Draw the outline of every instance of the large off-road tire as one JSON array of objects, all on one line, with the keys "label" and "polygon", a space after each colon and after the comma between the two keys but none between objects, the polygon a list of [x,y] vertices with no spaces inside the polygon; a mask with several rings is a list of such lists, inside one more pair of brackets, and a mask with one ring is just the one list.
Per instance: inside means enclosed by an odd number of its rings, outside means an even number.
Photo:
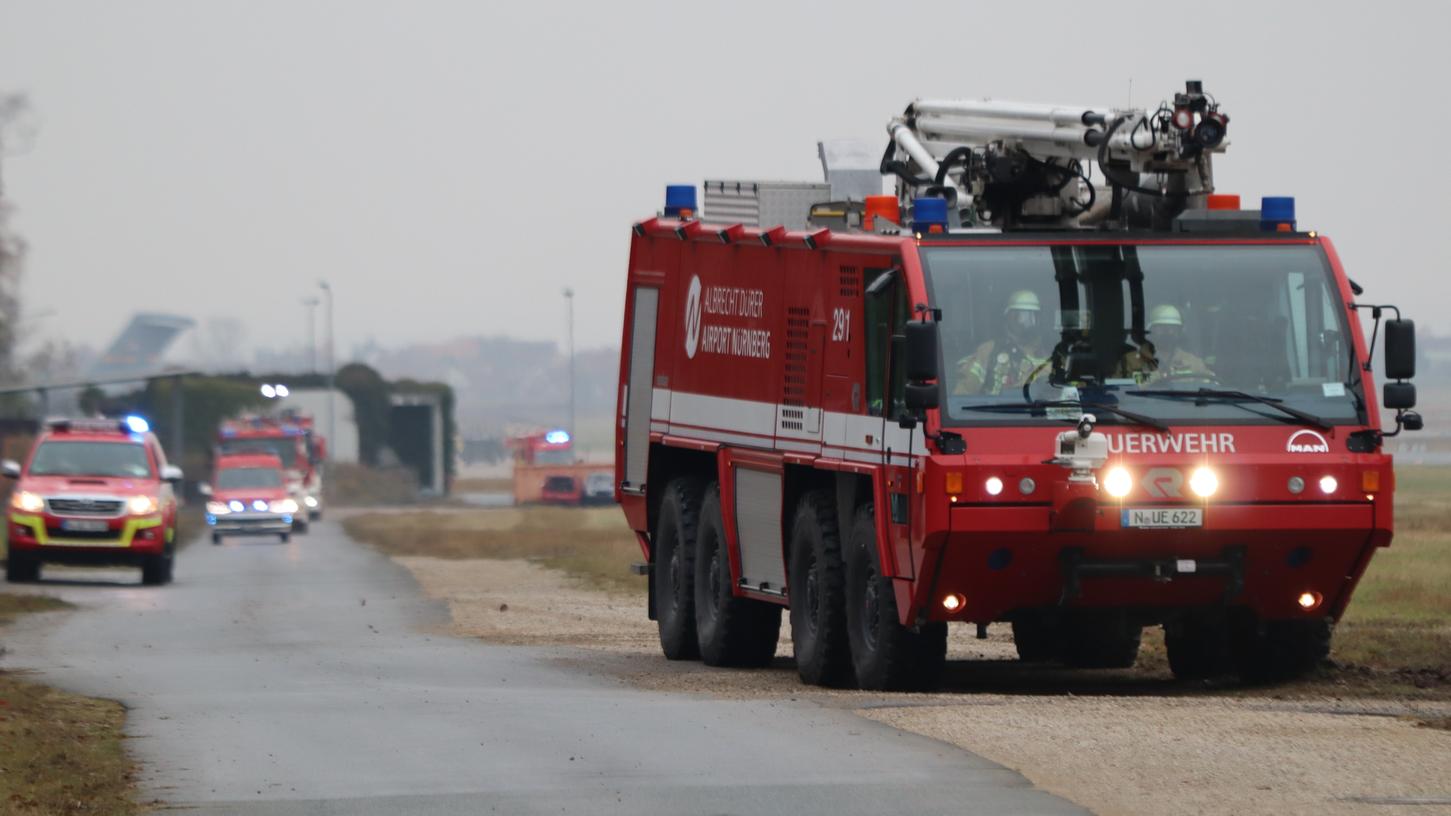
[{"label": "large off-road tire", "polygon": [[1060,632],[1060,660],[1069,667],[1099,669],[1132,667],[1136,662],[1141,643],[1143,625],[1131,623],[1122,613],[1108,612],[1100,613],[1094,612],[1075,615],[1064,620]]},{"label": "large off-road tire", "polygon": [[6,580],[11,583],[31,583],[39,580],[40,566],[39,561],[29,556],[17,553],[9,553],[6,565]]},{"label": "large off-road tire", "polygon": [[171,553],[160,555],[146,556],[142,562],[141,567],[142,572],[141,579],[143,585],[152,586],[158,586],[168,584],[172,579],[174,558]]},{"label": "large off-road tire", "polygon": [[710,666],[758,667],[766,665],[774,656],[780,632],[781,607],[772,603],[734,596],[731,571],[721,512],[718,484],[712,484],[706,491],[702,504],[697,535],[694,588],[696,632],[702,660]]},{"label": "large off-road tire", "polygon": [[846,546],[846,616],[853,669],[858,687],[869,690],[924,690],[934,688],[940,683],[946,655],[946,623],[927,624],[914,631],[900,623],[892,580],[883,574],[879,558],[873,507],[867,504],[856,512]]},{"label": "large off-road tire", "polygon": [[850,681],[852,673],[845,615],[845,580],[835,503],[831,491],[817,490],[804,495],[798,504],[791,532],[789,586],[791,596],[790,617],[795,658],[801,680],[814,685],[838,686]]},{"label": "large off-road tire", "polygon": [[1059,641],[1057,628],[1054,624],[1041,615],[1026,615],[1012,620],[1012,629],[1015,647],[1021,661],[1035,663],[1052,661],[1058,658],[1059,650]]},{"label": "large off-road tire", "polygon": [[1310,672],[1328,658],[1332,635],[1332,626],[1327,619],[1302,621],[1268,621],[1255,626],[1247,627],[1236,633],[1232,645],[1237,670],[1242,680],[1252,683],[1282,682],[1300,677]]},{"label": "large off-road tire", "polygon": [[662,651],[668,660],[695,660],[700,656],[695,627],[694,594],[695,557],[698,522],[704,487],[702,481],[693,477],[680,477],[669,482],[665,487],[652,541],[655,583],[654,608]]},{"label": "large off-road tire", "polygon": [[214,531],[211,535],[211,543],[214,545],[219,545],[223,543],[223,538],[221,534]]},{"label": "large off-road tire", "polygon": [[1177,680],[1202,680],[1232,673],[1234,668],[1226,622],[1189,617],[1164,624],[1166,650],[1170,669]]}]

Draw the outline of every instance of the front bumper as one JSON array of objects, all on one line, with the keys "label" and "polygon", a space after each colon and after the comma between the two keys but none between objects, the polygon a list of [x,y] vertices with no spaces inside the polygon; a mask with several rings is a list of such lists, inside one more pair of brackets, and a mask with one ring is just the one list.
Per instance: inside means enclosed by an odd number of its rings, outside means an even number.
[{"label": "front bumper", "polygon": [[290,532],[293,528],[294,518],[291,514],[279,514],[260,512],[242,512],[223,515],[207,515],[207,522],[214,533],[228,535],[273,535]]},{"label": "front bumper", "polygon": [[[174,536],[174,528],[167,527],[161,515],[106,518],[83,517],[74,518],[57,516],[49,513],[27,514],[12,512],[7,516],[8,546],[12,551],[29,553],[46,561],[63,562],[106,563],[109,558],[115,563],[130,563],[140,556],[162,554]],[[67,524],[80,521],[91,524],[102,523],[106,525],[104,530],[68,530]]]},{"label": "front bumper", "polygon": [[[1003,620],[1022,610],[1053,608],[1112,608],[1142,610],[1149,614],[1199,608],[1235,606],[1251,608],[1261,619],[1291,619],[1340,615],[1378,540],[1372,503],[1329,503],[1318,505],[1211,505],[1205,508],[1203,527],[1188,529],[1132,529],[1122,527],[1119,507],[1105,504],[1098,509],[1091,529],[1055,530],[1050,506],[958,507],[951,509],[951,532],[939,531],[921,555],[918,570],[942,564],[935,581],[918,581],[916,602],[933,620]],[[937,596],[958,592],[968,601],[956,614],[947,615]],[[1312,609],[1301,608],[1297,599],[1308,591],[1325,599]]]}]

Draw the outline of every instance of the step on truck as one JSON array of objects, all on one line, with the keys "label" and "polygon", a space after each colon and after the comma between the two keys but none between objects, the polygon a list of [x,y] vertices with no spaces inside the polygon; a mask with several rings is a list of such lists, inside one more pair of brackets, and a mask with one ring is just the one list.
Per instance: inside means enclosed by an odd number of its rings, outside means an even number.
[{"label": "step on truck", "polygon": [[[775,655],[783,610],[789,610],[795,662],[804,682],[878,689],[931,687],[942,675],[948,624],[1010,623],[1020,659],[1087,667],[1132,666],[1144,627],[1163,626],[1172,670],[1181,679],[1232,674],[1266,680],[1303,674],[1327,655],[1332,631],[1376,550],[1391,543],[1394,472],[1381,440],[1422,425],[1414,407],[1414,325],[1394,307],[1367,301],[1326,236],[1296,224],[1293,198],[1265,197],[1258,211],[1213,188],[1212,159],[1227,149],[1228,117],[1196,81],[1155,109],[1134,110],[918,99],[891,121],[880,173],[894,180],[896,193],[812,204],[803,230],[697,214],[694,187],[670,187],[664,211],[632,226],[619,384],[615,496],[641,543],[650,607],[666,657],[756,667]],[[1383,346],[1383,392],[1376,392],[1375,339]]]}]

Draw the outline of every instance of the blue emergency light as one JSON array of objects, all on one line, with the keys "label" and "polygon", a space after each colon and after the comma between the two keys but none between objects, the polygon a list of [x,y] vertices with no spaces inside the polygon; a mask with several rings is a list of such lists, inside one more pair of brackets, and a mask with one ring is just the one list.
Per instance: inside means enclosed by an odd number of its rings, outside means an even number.
[{"label": "blue emergency light", "polygon": [[947,202],[945,198],[939,197],[921,197],[914,199],[912,211],[912,231],[919,234],[946,232],[948,224]]},{"label": "blue emergency light", "polygon": [[692,185],[667,185],[664,215],[682,218],[692,218],[697,211],[697,201],[696,188]]},{"label": "blue emergency light", "polygon": [[1294,197],[1266,196],[1262,198],[1260,225],[1262,231],[1275,232],[1294,232],[1296,227],[1295,202]]},{"label": "blue emergency light", "polygon": [[123,422],[132,433],[143,434],[150,432],[150,427],[149,423],[145,418],[135,415],[125,416]]},{"label": "blue emergency light", "polygon": [[548,432],[545,436],[545,442],[549,444],[560,445],[570,442],[570,436],[567,431],[560,429]]}]

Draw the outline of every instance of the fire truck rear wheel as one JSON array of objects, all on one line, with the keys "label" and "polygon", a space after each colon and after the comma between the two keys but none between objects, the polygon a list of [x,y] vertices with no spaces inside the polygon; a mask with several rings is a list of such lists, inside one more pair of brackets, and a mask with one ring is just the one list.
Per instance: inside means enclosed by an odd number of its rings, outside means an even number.
[{"label": "fire truck rear wheel", "polygon": [[695,627],[694,592],[695,553],[698,522],[704,487],[701,480],[691,477],[680,477],[666,484],[652,539],[655,588],[653,600],[662,651],[669,660],[691,660],[700,656]]},{"label": "fire truck rear wheel", "polygon": [[27,583],[39,581],[40,563],[36,559],[16,553],[11,553],[6,563],[6,580],[11,583]]},{"label": "fire truck rear wheel", "polygon": [[1012,620],[1012,628],[1015,647],[1021,662],[1048,662],[1057,658],[1059,651],[1059,642],[1057,628],[1041,615],[1027,615]]},{"label": "fire truck rear wheel", "polygon": [[806,683],[838,687],[851,680],[851,666],[845,616],[844,573],[835,503],[831,491],[817,490],[804,495],[797,506],[790,543],[790,571],[788,581],[793,594],[790,615],[794,654],[801,679]]},{"label": "fire truck rear wheel", "polygon": [[1129,622],[1122,613],[1096,613],[1077,615],[1064,621],[1060,636],[1060,660],[1067,665],[1076,668],[1128,668],[1135,665],[1140,648],[1143,626]]},{"label": "fire truck rear wheel", "polygon": [[1332,633],[1330,621],[1322,619],[1307,621],[1269,621],[1257,626],[1248,626],[1236,633],[1233,646],[1238,672],[1243,681],[1253,683],[1280,682],[1295,679],[1315,669],[1329,656]]},{"label": "fire truck rear wheel", "polygon": [[712,484],[706,491],[701,509],[697,539],[694,586],[696,631],[702,659],[709,666],[757,667],[766,665],[774,657],[780,633],[781,607],[772,603],[734,596],[729,559],[723,527],[718,484]]},{"label": "fire truck rear wheel", "polygon": [[900,623],[892,580],[883,574],[879,560],[874,512],[871,505],[864,505],[856,514],[847,544],[846,563],[846,616],[852,663],[858,687],[868,690],[930,690],[940,683],[946,655],[946,623],[928,623],[913,631]]},{"label": "fire truck rear wheel", "polygon": [[1193,618],[1185,618],[1178,621],[1166,623],[1164,627],[1166,648],[1170,669],[1177,680],[1202,680],[1231,673],[1234,667],[1231,654],[1226,622]]}]

